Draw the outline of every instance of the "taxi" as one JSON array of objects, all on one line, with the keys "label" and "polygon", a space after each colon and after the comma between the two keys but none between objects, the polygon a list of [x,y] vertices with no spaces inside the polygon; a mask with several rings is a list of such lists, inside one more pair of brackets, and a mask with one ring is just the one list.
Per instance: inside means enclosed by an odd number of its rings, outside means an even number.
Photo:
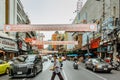
[{"label": "taxi", "polygon": [[10,64],[5,61],[1,60],[0,61],[0,74],[8,74],[9,72]]}]

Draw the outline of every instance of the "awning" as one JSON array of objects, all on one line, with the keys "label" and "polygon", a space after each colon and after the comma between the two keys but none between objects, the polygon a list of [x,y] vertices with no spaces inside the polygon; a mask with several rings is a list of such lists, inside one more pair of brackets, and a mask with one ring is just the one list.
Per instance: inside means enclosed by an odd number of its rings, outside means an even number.
[{"label": "awning", "polygon": [[70,55],[66,55],[69,56],[78,56],[78,54],[68,54]]},{"label": "awning", "polygon": [[94,54],[90,53],[86,53],[85,56],[92,56]]}]

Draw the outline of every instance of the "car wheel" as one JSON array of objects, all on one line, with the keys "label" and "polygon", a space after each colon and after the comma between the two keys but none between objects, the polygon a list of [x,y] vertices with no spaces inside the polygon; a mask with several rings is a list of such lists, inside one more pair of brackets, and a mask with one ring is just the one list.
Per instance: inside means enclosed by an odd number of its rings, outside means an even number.
[{"label": "car wheel", "polygon": [[5,74],[9,74],[9,68],[7,68]]},{"label": "car wheel", "polygon": [[96,68],[94,66],[93,68],[93,72],[96,72]]}]

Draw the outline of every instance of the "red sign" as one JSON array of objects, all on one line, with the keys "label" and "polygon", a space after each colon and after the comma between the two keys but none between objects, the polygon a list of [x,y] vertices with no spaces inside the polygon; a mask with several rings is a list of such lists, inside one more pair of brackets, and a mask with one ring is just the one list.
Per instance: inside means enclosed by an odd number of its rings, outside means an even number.
[{"label": "red sign", "polygon": [[32,37],[34,38],[25,38],[25,42],[33,42],[31,41],[36,40],[36,38]]},{"label": "red sign", "polygon": [[32,42],[32,38],[25,38],[25,42]]},{"label": "red sign", "polygon": [[45,47],[42,45],[38,45],[38,49],[43,49]]},{"label": "red sign", "polygon": [[98,48],[100,43],[100,38],[96,38],[98,39],[91,40],[91,46],[90,44],[91,49]]}]

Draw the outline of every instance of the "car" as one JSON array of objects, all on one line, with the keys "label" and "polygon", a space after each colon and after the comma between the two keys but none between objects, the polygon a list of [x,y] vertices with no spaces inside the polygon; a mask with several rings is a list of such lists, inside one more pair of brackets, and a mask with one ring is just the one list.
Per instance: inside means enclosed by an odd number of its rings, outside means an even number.
[{"label": "car", "polygon": [[48,57],[47,56],[43,56],[42,58],[43,62],[48,61]]},{"label": "car", "polygon": [[10,64],[7,62],[3,60],[0,60],[0,74],[8,74],[9,72]]},{"label": "car", "polygon": [[104,60],[97,58],[89,58],[91,59],[87,59],[89,60],[85,62],[85,66],[87,69],[91,69],[95,72],[98,71],[111,72],[112,68],[112,66],[104,61]]},{"label": "car", "polygon": [[14,63],[15,61],[19,61],[24,62],[27,56],[28,55],[20,55],[17,57],[12,57],[14,58],[8,61],[8,62],[10,65]]},{"label": "car", "polygon": [[53,63],[54,62],[54,58],[51,58],[51,62]]},{"label": "car", "polygon": [[43,65],[42,60],[40,56],[35,54],[31,54],[33,55],[27,55],[26,59],[24,60],[21,58],[17,58],[19,59],[14,60],[14,63],[10,65],[10,70],[9,75],[11,78],[16,77],[30,77],[38,75],[36,74],[42,71],[43,67]]}]

